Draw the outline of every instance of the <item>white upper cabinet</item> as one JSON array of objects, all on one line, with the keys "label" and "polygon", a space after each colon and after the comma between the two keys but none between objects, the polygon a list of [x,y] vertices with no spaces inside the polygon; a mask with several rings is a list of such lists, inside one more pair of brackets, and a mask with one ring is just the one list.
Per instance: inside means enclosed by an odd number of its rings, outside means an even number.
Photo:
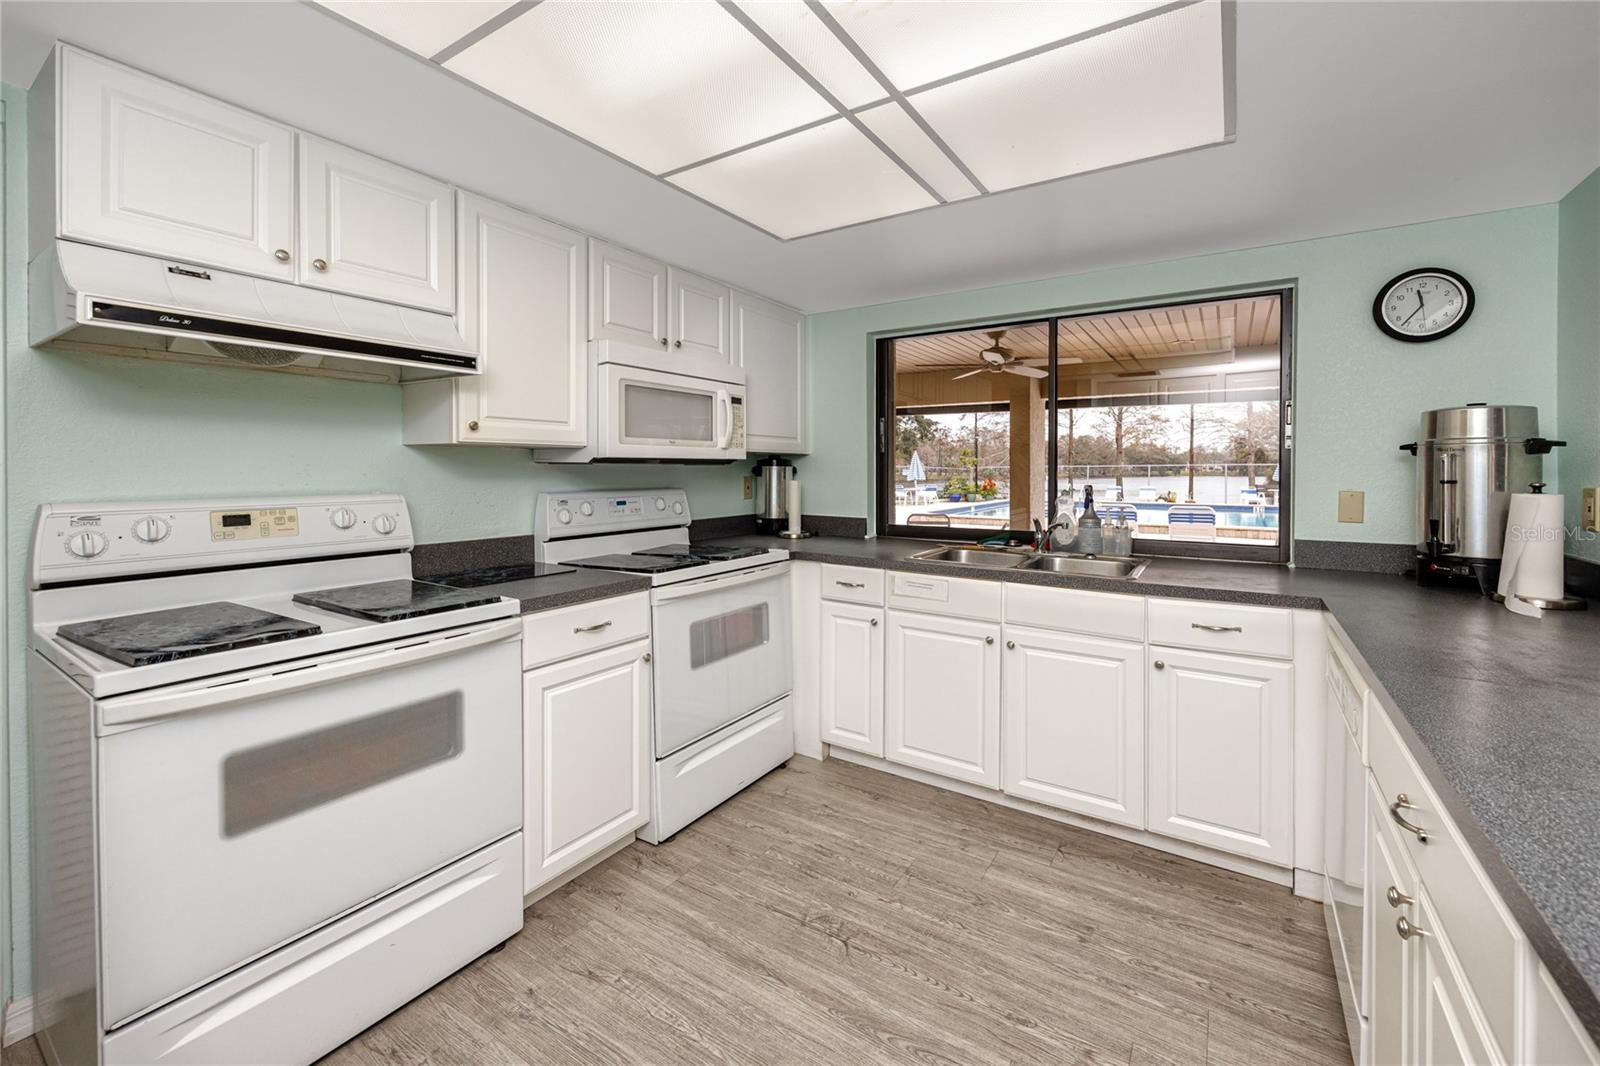
[{"label": "white upper cabinet", "polygon": [[797,311],[738,290],[732,292],[731,354],[734,364],[742,368],[746,376],[746,424],[747,451],[795,455],[809,452],[808,417],[808,374],[804,316]]},{"label": "white upper cabinet", "polygon": [[294,132],[288,127],[70,47],[61,47],[55,56],[58,116],[34,113],[44,129],[34,131],[36,150],[48,147],[49,122],[56,118],[59,158],[37,160],[38,166],[56,165],[59,236],[274,278],[291,279],[295,270]]},{"label": "white upper cabinet", "polygon": [[675,267],[668,267],[669,314],[668,331],[671,341],[666,368],[679,372],[699,376],[717,377],[724,375],[734,364],[729,336],[731,295],[730,287]]},{"label": "white upper cabinet", "polygon": [[992,788],[1000,786],[1000,716],[999,623],[891,609],[887,614],[885,725],[885,757],[891,761]]},{"label": "white upper cabinet", "polygon": [[670,341],[668,335],[667,280],[668,268],[665,264],[596,239],[590,239],[590,283],[589,338],[593,340],[618,340],[667,351]]},{"label": "white upper cabinet", "polygon": [[299,254],[295,277],[301,284],[402,305],[448,312],[455,307],[455,233],[454,192],[449,185],[331,142],[299,135]]},{"label": "white upper cabinet", "polygon": [[1004,700],[1003,710],[1004,790],[1011,795],[1142,829],[1145,815],[1144,645],[1007,626],[1002,669]]},{"label": "white upper cabinet", "polygon": [[881,757],[884,753],[884,653],[883,608],[823,600],[821,607],[820,689],[819,700],[821,739],[827,743]]},{"label": "white upper cabinet", "polygon": [[1293,811],[1293,668],[1292,664],[1152,646],[1148,698],[1149,758],[1149,830],[1282,866],[1292,863]]},{"label": "white upper cabinet", "polygon": [[583,319],[587,287],[587,239],[580,233],[463,191],[458,197],[459,269],[459,324],[464,338],[482,358],[482,375],[420,382],[406,385],[404,439],[409,444],[473,443],[527,446],[582,446],[588,439],[588,377]]}]

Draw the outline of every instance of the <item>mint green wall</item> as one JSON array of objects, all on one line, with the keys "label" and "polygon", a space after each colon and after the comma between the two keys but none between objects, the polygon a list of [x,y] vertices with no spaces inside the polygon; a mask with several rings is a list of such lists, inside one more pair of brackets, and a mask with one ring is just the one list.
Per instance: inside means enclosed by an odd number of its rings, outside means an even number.
[{"label": "mint green wall", "polygon": [[1559,359],[1560,422],[1568,447],[1560,453],[1561,482],[1566,498],[1566,524],[1569,530],[1568,554],[1600,562],[1600,541],[1580,531],[1582,486],[1600,486],[1600,170],[1596,170],[1559,203],[1558,261],[1560,304],[1558,343]]},{"label": "mint green wall", "polygon": [[[1411,543],[1412,465],[1395,447],[1414,438],[1420,411],[1475,401],[1536,405],[1545,434],[1556,433],[1556,205],[1548,205],[851,309],[810,316],[814,453],[799,465],[808,512],[858,516],[869,515],[873,334],[1179,297],[1194,293],[1294,285],[1296,292],[1296,439],[1293,534],[1296,538]],[[1452,337],[1415,346],[1389,339],[1373,325],[1369,309],[1378,286],[1405,268],[1432,265],[1450,267],[1470,278],[1480,302],[1470,322]],[[1366,523],[1336,522],[1337,490],[1366,491]]]},{"label": "mint green wall", "polygon": [[419,540],[424,542],[532,533],[534,497],[540,490],[579,487],[681,486],[689,491],[692,512],[701,518],[751,512],[752,505],[741,497],[745,464],[711,467],[641,465],[592,467],[537,465],[527,449],[449,447],[411,448],[401,444],[401,388],[255,371],[183,365],[136,358],[38,351],[27,348],[25,302],[26,196],[22,133],[25,93],[5,85],[9,144],[5,230],[8,480],[6,506],[9,525],[5,575],[10,627],[11,785],[15,995],[26,995],[29,987],[25,727],[21,709],[25,667],[25,572],[34,510],[40,502],[380,490],[406,494]]}]

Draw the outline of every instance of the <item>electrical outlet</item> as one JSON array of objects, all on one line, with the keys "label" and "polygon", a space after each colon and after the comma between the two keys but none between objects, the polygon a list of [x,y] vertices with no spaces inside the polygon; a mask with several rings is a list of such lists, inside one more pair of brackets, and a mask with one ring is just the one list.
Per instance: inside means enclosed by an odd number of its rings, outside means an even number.
[{"label": "electrical outlet", "polygon": [[753,497],[753,476],[745,476],[743,479],[743,500],[751,500]]},{"label": "electrical outlet", "polygon": [[1582,489],[1582,516],[1581,525],[1584,530],[1600,532],[1600,516],[1597,516],[1597,494],[1600,490],[1594,487],[1587,487]]},{"label": "electrical outlet", "polygon": [[1364,490],[1340,490],[1338,494],[1338,503],[1337,520],[1342,523],[1364,523]]}]

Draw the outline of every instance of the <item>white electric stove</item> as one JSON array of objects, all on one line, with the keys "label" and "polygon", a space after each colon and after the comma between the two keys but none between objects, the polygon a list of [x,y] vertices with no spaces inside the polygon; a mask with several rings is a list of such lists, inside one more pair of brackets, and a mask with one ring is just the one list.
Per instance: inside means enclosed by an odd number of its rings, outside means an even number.
[{"label": "white electric stove", "polygon": [[311,1062],[522,927],[520,622],[516,600],[411,580],[409,511],[398,495],[47,505],[38,514],[31,569],[29,698],[34,805],[35,992],[45,1053],[57,1062],[145,1063]]},{"label": "white electric stove", "polygon": [[689,502],[683,490],[542,493],[537,500],[535,557],[539,562],[647,575],[651,582],[654,753],[651,820],[638,836],[657,844],[793,756],[794,741],[790,694],[793,676],[792,625],[788,551],[691,543]]}]

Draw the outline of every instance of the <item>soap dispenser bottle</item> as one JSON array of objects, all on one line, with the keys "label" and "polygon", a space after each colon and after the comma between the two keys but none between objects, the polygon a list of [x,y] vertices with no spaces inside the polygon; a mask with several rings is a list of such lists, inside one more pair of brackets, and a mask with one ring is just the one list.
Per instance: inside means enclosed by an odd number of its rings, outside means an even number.
[{"label": "soap dispenser bottle", "polygon": [[1102,523],[1095,510],[1092,485],[1087,485],[1085,489],[1083,514],[1079,517],[1079,529],[1076,545],[1078,551],[1090,555],[1100,555],[1103,550],[1103,536]]}]

